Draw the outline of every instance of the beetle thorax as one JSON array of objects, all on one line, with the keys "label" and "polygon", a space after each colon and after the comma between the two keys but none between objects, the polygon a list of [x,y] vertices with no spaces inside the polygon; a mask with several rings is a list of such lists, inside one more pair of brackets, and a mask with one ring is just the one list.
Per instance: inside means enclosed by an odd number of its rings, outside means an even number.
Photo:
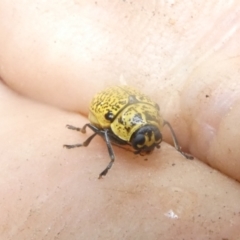
[{"label": "beetle thorax", "polygon": [[152,106],[147,104],[139,103],[131,105],[130,105],[121,111],[116,118],[111,124],[111,128],[114,134],[116,135],[121,139],[125,141],[130,142],[131,139],[133,134],[137,131],[143,127],[147,125],[152,125],[161,130],[163,124],[160,116],[158,111]]}]

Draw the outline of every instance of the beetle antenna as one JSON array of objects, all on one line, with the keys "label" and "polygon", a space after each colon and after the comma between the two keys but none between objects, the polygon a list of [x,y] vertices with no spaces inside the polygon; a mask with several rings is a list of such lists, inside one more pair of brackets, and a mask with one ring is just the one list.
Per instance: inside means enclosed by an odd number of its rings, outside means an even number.
[{"label": "beetle antenna", "polygon": [[169,122],[164,120],[164,124],[162,125],[167,125],[169,127],[172,137],[174,144],[175,147],[177,151],[179,151],[182,155],[188,159],[193,159],[193,156],[189,155],[190,154],[185,153],[182,151],[177,139],[177,138],[173,129],[170,123]]}]

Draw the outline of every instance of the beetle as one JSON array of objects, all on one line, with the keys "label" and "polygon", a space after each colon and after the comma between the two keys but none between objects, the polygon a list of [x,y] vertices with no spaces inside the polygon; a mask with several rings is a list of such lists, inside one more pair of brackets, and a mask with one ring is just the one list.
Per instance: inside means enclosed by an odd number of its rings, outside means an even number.
[{"label": "beetle", "polygon": [[156,148],[160,148],[160,144],[162,140],[161,130],[165,125],[169,127],[176,150],[188,159],[194,159],[191,155],[184,153],[179,145],[177,138],[171,125],[168,121],[164,120],[160,113],[159,105],[153,101],[146,95],[128,86],[115,86],[106,89],[94,96],[90,105],[88,118],[90,122],[86,124],[81,128],[75,127],[71,125],[66,125],[67,128],[85,133],[88,126],[94,133],[82,143],[71,145],[65,145],[63,146],[69,149],[82,146],[87,147],[95,136],[98,135],[102,137],[105,141],[107,146],[109,155],[111,160],[105,169],[99,174],[99,178],[106,175],[111,168],[115,160],[115,155],[111,144],[123,147],[127,146],[136,154],[144,155],[149,154]]}]

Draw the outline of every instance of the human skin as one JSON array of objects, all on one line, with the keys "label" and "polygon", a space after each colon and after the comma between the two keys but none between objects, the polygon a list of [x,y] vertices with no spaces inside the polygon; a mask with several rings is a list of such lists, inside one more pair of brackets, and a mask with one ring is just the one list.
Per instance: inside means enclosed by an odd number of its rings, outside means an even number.
[{"label": "human skin", "polygon": [[[1,208],[0,229],[1,239],[130,239],[191,239],[198,240],[215,239],[236,240],[240,235],[240,147],[239,115],[240,111],[239,56],[239,1],[228,3],[216,1],[198,2],[179,1],[173,2],[137,1],[43,1],[0,1],[0,75],[2,80],[0,85],[1,133],[0,204]],[[171,123],[182,147],[196,158],[192,161],[186,159],[170,145],[163,141],[161,148],[148,157],[137,156],[122,149],[115,148],[116,161],[106,177],[98,181],[98,175],[107,165],[109,158],[105,143],[97,136],[87,148],[65,149],[62,144],[81,143],[90,135],[68,130],[65,125],[70,124],[80,127],[87,122],[88,107],[94,94],[108,86],[125,83],[139,89],[159,103],[163,117]],[[163,129],[165,142],[172,143],[168,129]]]}]

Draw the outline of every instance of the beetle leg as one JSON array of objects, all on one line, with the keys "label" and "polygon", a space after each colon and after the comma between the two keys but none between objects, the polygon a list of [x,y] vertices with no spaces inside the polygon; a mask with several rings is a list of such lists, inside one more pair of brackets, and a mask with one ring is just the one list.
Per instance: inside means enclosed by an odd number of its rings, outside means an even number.
[{"label": "beetle leg", "polygon": [[67,124],[66,126],[67,128],[72,130],[81,131],[81,128],[80,128],[70,125]]},{"label": "beetle leg", "polygon": [[170,123],[169,122],[164,120],[164,124],[162,125],[167,125],[169,127],[172,137],[174,144],[175,147],[177,151],[179,151],[182,155],[188,159],[194,159],[192,158],[194,157],[189,154],[185,153],[182,151],[180,146],[179,145],[177,138],[173,129]]},{"label": "beetle leg", "polygon": [[73,130],[79,131],[83,133],[86,133],[86,128],[88,127],[95,133],[92,135],[83,142],[84,143],[79,144],[67,145],[63,145],[63,147],[65,147],[69,149],[72,148],[84,146],[87,147],[91,141],[96,135],[100,135],[101,136],[105,134],[106,133],[102,133],[105,131],[100,130],[94,126],[88,123],[89,124],[85,124],[82,128],[80,128],[70,125],[66,125],[67,128]]},{"label": "beetle leg", "polygon": [[80,132],[84,133],[86,132],[86,128],[89,127],[94,133],[87,139],[82,143],[81,144],[67,145],[63,145],[63,147],[65,147],[69,149],[72,148],[84,146],[87,147],[93,138],[97,135],[99,135],[103,137],[104,138],[107,145],[108,150],[109,154],[111,160],[107,166],[99,175],[99,179],[107,174],[109,169],[111,168],[114,162],[115,158],[114,152],[108,135],[108,129],[104,130],[100,130],[96,127],[91,124],[87,123],[89,124],[85,124],[82,128],[75,127],[71,125],[67,125],[66,127],[72,130],[80,131]]},{"label": "beetle leg", "polygon": [[82,143],[80,144],[67,145],[63,145],[63,147],[65,147],[69,149],[77,147],[81,147],[82,146],[87,147],[91,141],[97,134],[98,133],[95,133],[93,134]]},{"label": "beetle leg", "polygon": [[89,127],[89,124],[86,124],[81,128],[70,125],[66,125],[67,128],[73,130],[80,131],[82,133],[86,133],[86,127]]},{"label": "beetle leg", "polygon": [[105,176],[108,172],[108,171],[112,166],[114,162],[115,158],[114,152],[108,135],[108,130],[107,128],[104,132],[104,136],[107,146],[110,158],[111,158],[111,160],[107,166],[99,175],[99,179],[103,177],[101,176]]}]

